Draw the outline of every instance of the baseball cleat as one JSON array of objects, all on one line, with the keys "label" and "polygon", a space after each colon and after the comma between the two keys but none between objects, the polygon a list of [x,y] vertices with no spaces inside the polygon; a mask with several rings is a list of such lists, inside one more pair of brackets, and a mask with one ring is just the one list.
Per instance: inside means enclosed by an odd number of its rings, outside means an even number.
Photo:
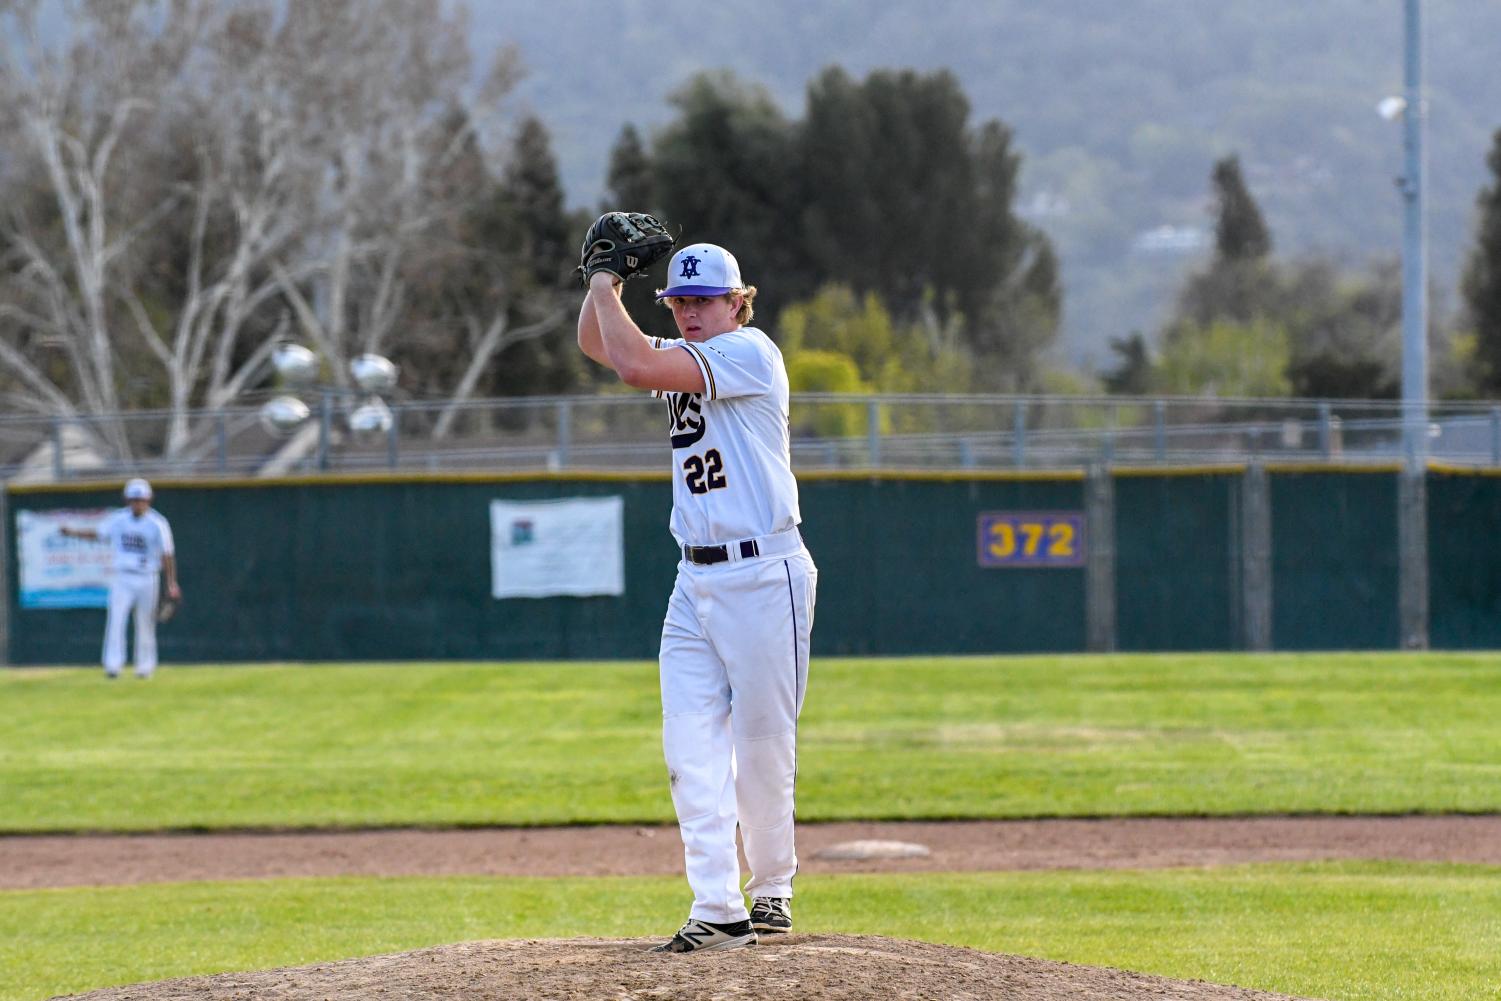
[{"label": "baseball cleat", "polygon": [[757,936],[749,920],[720,924],[690,918],[670,941],[654,948],[649,951],[667,953],[682,953],[733,949],[751,946],[757,944]]},{"label": "baseball cleat", "polygon": [[750,912],[750,920],[753,928],[758,932],[779,933],[790,932],[792,925],[790,899],[781,897],[755,897]]}]

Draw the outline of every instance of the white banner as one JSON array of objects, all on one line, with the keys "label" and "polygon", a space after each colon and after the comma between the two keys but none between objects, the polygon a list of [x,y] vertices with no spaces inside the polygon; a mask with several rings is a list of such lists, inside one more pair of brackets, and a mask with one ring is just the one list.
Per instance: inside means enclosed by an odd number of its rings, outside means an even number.
[{"label": "white banner", "polygon": [[19,606],[24,609],[73,608],[105,608],[113,574],[111,549],[107,543],[63,537],[59,530],[63,525],[83,529],[96,529],[111,509],[89,509],[85,510],[16,511],[16,524]]},{"label": "white banner", "polygon": [[615,595],[624,594],[623,497],[617,497],[526,502],[496,501],[490,502],[492,542],[492,593],[495,598]]}]

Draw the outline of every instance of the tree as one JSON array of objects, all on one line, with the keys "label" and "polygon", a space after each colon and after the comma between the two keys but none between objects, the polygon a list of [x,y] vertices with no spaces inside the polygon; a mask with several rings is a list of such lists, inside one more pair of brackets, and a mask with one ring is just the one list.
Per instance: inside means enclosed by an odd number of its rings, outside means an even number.
[{"label": "tree", "polygon": [[1476,355],[1480,364],[1479,381],[1484,392],[1494,396],[1501,393],[1501,130],[1496,130],[1487,160],[1493,182],[1481,190],[1477,198],[1478,217],[1475,241],[1464,271],[1462,289],[1469,322],[1474,331]]},{"label": "tree", "polygon": [[789,239],[789,206],[795,204],[796,184],[792,128],[766,89],[745,83],[728,71],[697,74],[669,97],[679,116],[655,136],[651,160],[664,219],[683,233],[686,240],[712,242],[727,246],[736,256],[746,281],[758,287],[757,310],[768,316],[799,294],[794,240]]},{"label": "tree", "polygon": [[[522,385],[522,392],[543,391],[526,388],[526,374],[537,366],[523,354],[528,344],[555,331],[566,317],[565,293],[558,287],[562,252],[559,244],[566,231],[556,173],[541,124],[523,125],[503,180],[491,178],[473,126],[462,109],[452,110],[448,131],[460,150],[434,179],[456,209],[453,217],[410,255],[406,332],[393,355],[412,376],[408,388],[419,394],[448,398],[431,431],[434,438],[445,438],[453,429],[463,403],[479,392],[502,392],[507,385]],[[515,203],[532,199],[537,203],[528,216],[517,217]],[[503,355],[506,363],[498,368],[494,361]]]},{"label": "tree", "polygon": [[[576,288],[573,270],[576,264],[576,234],[567,212],[557,164],[546,129],[539,120],[529,117],[523,123],[497,188],[502,224],[507,235],[507,268],[513,287],[511,325],[514,330],[527,328],[526,315],[520,304],[543,297],[556,304],[549,309],[556,316],[552,323],[530,329],[546,334],[562,321],[563,290]],[[535,337],[516,342],[504,365],[492,370],[487,387],[492,394],[515,395],[560,393],[579,383],[583,369],[582,357],[570,339]]]},{"label": "tree", "polygon": [[1244,183],[1238,157],[1230,156],[1217,161],[1211,173],[1217,201],[1216,254],[1221,261],[1230,262],[1257,260],[1267,257],[1271,250],[1271,238],[1258,206]]},{"label": "tree", "polygon": [[[223,407],[257,384],[278,338],[293,330],[317,346],[332,379],[347,382],[345,363],[355,352],[391,350],[406,325],[412,254],[452,223],[460,203],[436,180],[465,147],[449,113],[471,81],[463,21],[437,0],[345,0],[287,5],[271,0],[135,0],[63,3],[59,37],[42,38],[34,0],[7,3],[11,30],[0,32],[0,131],[19,140],[8,148],[5,201],[12,208],[0,221],[10,265],[0,270],[0,365],[18,386],[14,401],[34,412],[98,417],[159,398],[171,412],[162,451],[172,457],[202,447],[213,427],[190,423],[192,406]],[[488,118],[514,83],[514,54],[503,51],[491,67],[474,106]],[[92,421],[102,447],[125,459],[136,449],[117,421]],[[141,380],[121,379],[127,367],[147,373]]]},{"label": "tree", "polygon": [[967,132],[968,102],[951,74],[942,71],[927,77],[911,71],[875,71],[863,82],[854,81],[841,69],[832,66],[808,86],[808,112],[801,134],[801,172],[805,189],[802,228],[812,264],[823,275],[851,282],[860,291],[875,290],[901,314],[911,315],[931,287],[942,303],[960,287],[959,273],[979,264],[972,259],[971,230],[952,225],[973,207],[975,185]]},{"label": "tree", "polygon": [[665,218],[692,238],[726,243],[740,260],[746,280],[758,286],[757,314],[774,327],[784,307],[811,299],[826,282],[845,283],[859,296],[874,292],[904,331],[957,328],[983,384],[997,389],[1034,387],[1040,368],[1037,356],[1056,336],[1062,310],[1057,258],[1046,236],[1017,217],[1013,208],[1020,157],[1013,148],[1010,130],[995,120],[970,128],[968,100],[949,72],[876,71],[860,82],[833,66],[809,84],[807,114],[801,122],[789,123],[766,91],[723,72],[697,75],[671,97],[679,116],[656,136],[649,158],[652,184],[641,183],[631,133],[623,132],[612,158],[612,178],[634,178],[633,195],[658,198]]},{"label": "tree", "polygon": [[[853,359],[839,351],[808,348],[795,353],[787,362],[789,386],[793,392],[853,394],[870,393],[871,387],[861,379],[857,365]],[[821,402],[799,407],[793,430],[826,438],[850,438],[860,436],[868,430],[868,409],[858,404]]]},{"label": "tree", "polygon": [[1149,348],[1141,331],[1134,331],[1126,338],[1110,338],[1109,347],[1117,357],[1117,365],[1101,375],[1101,380],[1108,393],[1122,395],[1145,395],[1154,389],[1154,368]]},{"label": "tree", "polygon": [[1055,338],[1061,321],[1062,295],[1057,258],[1049,241],[1041,233],[1029,232],[1023,238],[1015,266],[1009,271],[1008,278],[992,290],[969,337],[981,366],[979,383],[992,390],[1015,392],[1035,391],[1041,386],[1043,352]]},{"label": "tree", "polygon": [[[627,124],[622,129],[611,152],[607,181],[607,200],[600,208],[601,213],[614,210],[641,211],[666,217],[657,204],[654,166],[639,133],[633,125]],[[676,328],[670,314],[655,301],[654,294],[656,286],[649,275],[646,279],[629,282],[623,287],[622,299],[628,311],[644,332],[651,336],[677,337]],[[603,376],[605,371],[599,367],[596,372]]]},{"label": "tree", "polygon": [[1179,295],[1173,323],[1184,322],[1203,327],[1224,320],[1247,325],[1260,316],[1280,310],[1282,291],[1281,278],[1270,256],[1271,240],[1258,206],[1242,181],[1238,158],[1233,156],[1218,161],[1210,174],[1216,202],[1216,246],[1210,265],[1190,276]]},{"label": "tree", "polygon": [[[806,362],[822,381],[814,383],[807,378],[790,376],[794,388],[808,392],[969,393],[974,383],[974,358],[953,327],[940,327],[933,316],[910,324],[897,324],[877,293],[858,295],[847,285],[824,285],[813,298],[790,304],[778,317],[776,340],[787,360],[788,372],[801,371]],[[883,431],[931,431],[937,427],[937,411],[903,407],[894,413],[884,406],[880,418]],[[837,370],[830,358],[847,363],[853,376],[837,390],[830,381]],[[852,426],[857,418],[841,410],[842,417],[826,417]]]},{"label": "tree", "polygon": [[634,125],[628,123],[622,129],[611,151],[606,186],[608,195],[607,203],[600,207],[601,213],[614,210],[657,212],[654,175],[651,160],[638,131]]},{"label": "tree", "polygon": [[1221,321],[1202,328],[1185,324],[1169,331],[1158,370],[1158,385],[1165,393],[1203,395],[1233,398],[1286,396],[1291,388],[1286,374],[1289,352],[1287,331],[1265,319],[1244,325]]},{"label": "tree", "polygon": [[995,120],[970,129],[968,101],[951,74],[877,71],[858,84],[839,68],[830,68],[809,85],[807,117],[801,130],[802,239],[810,273],[849,282],[857,292],[876,291],[903,323],[930,312],[941,325],[956,320],[983,373],[994,388],[1020,388],[1032,383],[1037,353],[1056,336],[1061,302],[1056,258],[1046,237],[1016,217],[1013,208],[1020,158],[1012,148],[1010,130]]},{"label": "tree", "polygon": [[859,377],[872,385],[878,385],[883,371],[896,360],[898,336],[889,313],[877,295],[870,293],[858,298],[848,286],[835,284],[823,287],[812,299],[790,305],[780,315],[777,326],[778,343],[785,355],[795,357],[805,351],[833,352],[851,360]]},{"label": "tree", "polygon": [[1161,340],[1161,357],[1156,370],[1157,388],[1169,392],[1237,396],[1286,395],[1290,388],[1287,372],[1290,351],[1282,279],[1275,263],[1269,258],[1270,240],[1259,210],[1241,178],[1238,158],[1230,156],[1215,163],[1210,178],[1216,193],[1216,248],[1209,265],[1187,277]]},{"label": "tree", "polygon": [[1394,260],[1374,265],[1364,274],[1348,274],[1330,261],[1310,257],[1287,269],[1279,315],[1285,317],[1290,338],[1289,383],[1294,395],[1316,398],[1396,398],[1400,389],[1400,358],[1401,286],[1398,266]]}]

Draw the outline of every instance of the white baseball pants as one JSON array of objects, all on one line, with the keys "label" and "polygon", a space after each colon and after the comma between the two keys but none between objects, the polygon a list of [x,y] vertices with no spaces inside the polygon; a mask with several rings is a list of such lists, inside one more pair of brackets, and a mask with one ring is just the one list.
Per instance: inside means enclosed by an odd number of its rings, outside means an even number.
[{"label": "white baseball pants", "polygon": [[790,897],[797,864],[794,842],[794,788],[796,769],[796,724],[807,686],[809,647],[818,571],[799,540],[795,553],[703,566],[682,562],[664,623],[659,665],[664,718],[663,741],[672,795],[684,845],[686,873],[695,898],[690,917],[718,923],[748,919],[735,843],[738,823],[751,876],[744,892],[753,896]]},{"label": "white baseball pants", "polygon": [[102,658],[105,672],[111,675],[119,674],[126,660],[126,623],[133,611],[135,623],[135,670],[138,675],[150,676],[157,667],[156,614],[160,574],[116,571],[109,589],[106,626]]}]

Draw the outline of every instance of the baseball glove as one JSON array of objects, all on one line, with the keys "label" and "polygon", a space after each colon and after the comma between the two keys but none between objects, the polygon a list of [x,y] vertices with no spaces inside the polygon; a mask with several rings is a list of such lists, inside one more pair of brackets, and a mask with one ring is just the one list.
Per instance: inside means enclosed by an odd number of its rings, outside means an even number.
[{"label": "baseball glove", "polygon": [[613,274],[623,281],[644,273],[655,262],[669,255],[676,240],[659,220],[649,214],[614,211],[601,215],[589,229],[583,241],[580,264],[577,270],[586,289],[593,274],[603,271]]},{"label": "baseball glove", "polygon": [[156,612],[156,618],[159,623],[164,623],[170,620],[175,614],[180,604],[180,599],[175,599],[168,597],[163,597],[159,602]]}]

